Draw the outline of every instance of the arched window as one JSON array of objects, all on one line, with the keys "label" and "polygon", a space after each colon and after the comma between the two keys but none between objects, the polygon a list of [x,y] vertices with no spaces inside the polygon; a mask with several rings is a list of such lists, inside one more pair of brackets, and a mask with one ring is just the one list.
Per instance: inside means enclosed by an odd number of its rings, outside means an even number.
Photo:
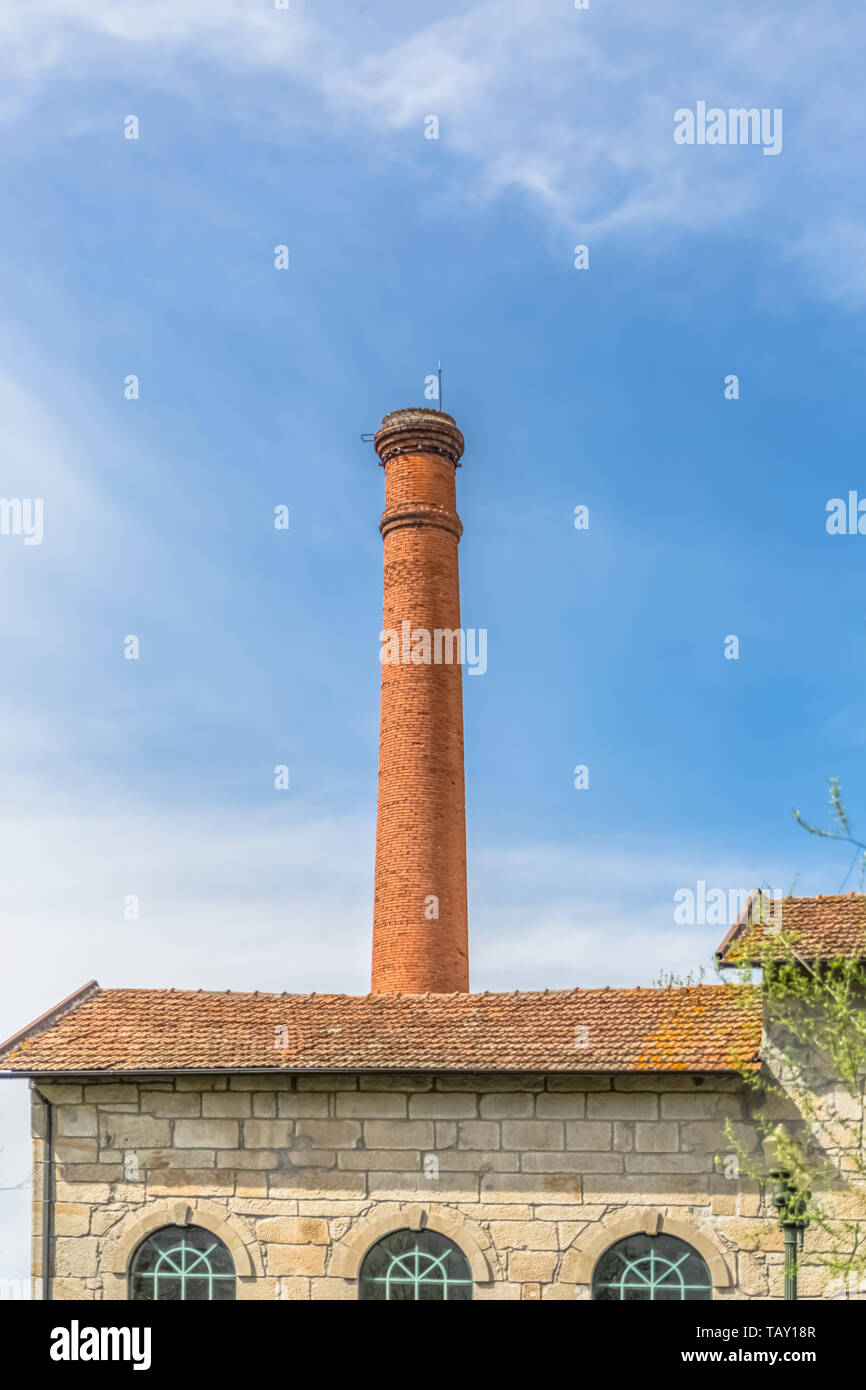
[{"label": "arched window", "polygon": [[700,1254],[683,1240],[667,1234],[653,1235],[636,1233],[616,1242],[601,1255],[594,1270],[592,1296],[597,1301],[710,1301],[712,1297],[712,1283],[708,1268]]},{"label": "arched window", "polygon": [[154,1231],[137,1247],[130,1265],[130,1301],[231,1301],[235,1299],[235,1270],[231,1255],[221,1239],[202,1227],[170,1225]]},{"label": "arched window", "polygon": [[473,1295],[472,1275],[466,1257],[453,1240],[431,1230],[412,1231],[405,1229],[390,1233],[373,1245],[364,1257],[359,1278],[359,1295],[362,1300],[375,1301],[470,1301]]}]

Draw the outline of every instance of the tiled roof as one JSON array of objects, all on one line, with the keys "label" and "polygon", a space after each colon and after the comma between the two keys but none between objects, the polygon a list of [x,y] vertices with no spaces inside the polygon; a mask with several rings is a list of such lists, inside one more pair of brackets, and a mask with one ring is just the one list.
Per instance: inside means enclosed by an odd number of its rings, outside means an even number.
[{"label": "tiled roof", "polygon": [[739,985],[440,995],[377,994],[367,996],[176,991],[151,989],[101,989],[93,982],[0,1047],[0,1070],[23,1074],[243,1069],[344,1071],[411,1070],[562,1072],[659,1071],[732,1071],[741,1063],[756,1067],[760,1035],[760,1008],[754,991]]},{"label": "tiled roof", "polygon": [[776,936],[792,940],[796,953],[806,959],[830,959],[838,957],[866,958],[866,895],[857,893],[811,897],[788,897],[775,901],[764,898],[757,892],[752,894],[745,908],[716,953],[720,964],[734,965],[748,959],[757,961]]}]

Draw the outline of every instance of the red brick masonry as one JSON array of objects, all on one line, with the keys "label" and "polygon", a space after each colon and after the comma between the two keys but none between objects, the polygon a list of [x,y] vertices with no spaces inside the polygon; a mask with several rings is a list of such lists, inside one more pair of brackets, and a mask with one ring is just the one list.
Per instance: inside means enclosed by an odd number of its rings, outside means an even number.
[{"label": "red brick masonry", "polygon": [[[462,683],[462,667],[457,663],[421,664],[400,661],[382,666],[372,977],[372,992],[447,993],[469,989]],[[463,437],[450,416],[437,411],[411,408],[386,415],[374,440],[385,471],[385,508],[380,525],[384,541],[383,631],[401,631],[403,622],[429,633],[460,628],[458,544],[462,529],[456,510],[455,472],[463,451]]]}]

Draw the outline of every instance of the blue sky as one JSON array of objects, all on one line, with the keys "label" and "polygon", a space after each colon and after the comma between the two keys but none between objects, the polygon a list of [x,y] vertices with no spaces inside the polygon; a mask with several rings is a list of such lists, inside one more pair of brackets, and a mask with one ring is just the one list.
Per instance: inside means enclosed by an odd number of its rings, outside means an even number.
[{"label": "blue sky", "polygon": [[[44,543],[0,536],[2,908],[6,969],[0,1004],[3,1037],[83,983],[364,991],[367,985],[375,817],[383,475],[362,435],[388,410],[424,402],[424,378],[444,362],[446,400],[468,441],[459,483],[463,625],[488,629],[488,672],[464,681],[474,989],[644,983],[706,964],[722,930],[673,922],[673,893],[696,884],[838,891],[849,857],[794,827],[791,806],[824,823],[828,777],[839,776],[855,825],[864,828],[865,537],[826,534],[826,501],[865,487],[861,411],[866,294],[861,71],[866,19],[845,4],[730,4],[709,16],[687,2],[500,3],[423,5],[173,1],[39,0],[0,17],[0,168],[7,212],[1,223],[0,404],[5,431],[2,496],[44,498]],[[673,111],[699,101],[783,109],[783,150],[675,145]],[[23,1085],[0,1093],[6,1124],[0,1187],[27,1174]],[[23,1195],[0,1194],[0,1276],[21,1274]],[[290,766],[291,790],[273,790],[275,764]],[[273,507],[291,508],[290,531],[273,530]],[[573,529],[575,505],[590,506],[589,531]],[[590,789],[573,789],[575,764],[589,765]],[[140,661],[122,657],[128,633],[140,636]],[[141,378],[140,400],[123,399],[128,373]],[[740,660],[723,659],[726,635],[740,637]],[[290,247],[291,269],[274,270],[276,245]],[[590,269],[574,270],[577,243],[590,246]],[[723,398],[727,374],[740,377],[740,399]],[[126,115],[139,116],[140,140],[124,139]],[[141,898],[140,920],[123,917],[128,894]],[[439,117],[439,140],[424,139],[427,115]]]}]

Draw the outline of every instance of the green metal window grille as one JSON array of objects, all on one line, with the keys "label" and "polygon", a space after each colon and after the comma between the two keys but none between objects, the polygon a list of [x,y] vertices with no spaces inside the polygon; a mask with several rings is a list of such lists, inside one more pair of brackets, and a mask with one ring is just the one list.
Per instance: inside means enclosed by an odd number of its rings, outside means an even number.
[{"label": "green metal window grille", "polygon": [[209,1231],[196,1227],[169,1226],[154,1232],[136,1250],[130,1270],[130,1299],[134,1301],[231,1301],[235,1299],[235,1271],[231,1256],[225,1245]]},{"label": "green metal window grille", "polygon": [[612,1245],[600,1258],[593,1276],[593,1299],[599,1301],[708,1301],[712,1299],[712,1283],[707,1266],[699,1253],[684,1241],[672,1236],[635,1234]]},{"label": "green metal window grille", "polygon": [[363,1261],[360,1278],[360,1299],[367,1301],[470,1301],[473,1294],[473,1283],[470,1268],[464,1254],[454,1243],[435,1231],[414,1231],[402,1230],[389,1234],[370,1249]]}]

